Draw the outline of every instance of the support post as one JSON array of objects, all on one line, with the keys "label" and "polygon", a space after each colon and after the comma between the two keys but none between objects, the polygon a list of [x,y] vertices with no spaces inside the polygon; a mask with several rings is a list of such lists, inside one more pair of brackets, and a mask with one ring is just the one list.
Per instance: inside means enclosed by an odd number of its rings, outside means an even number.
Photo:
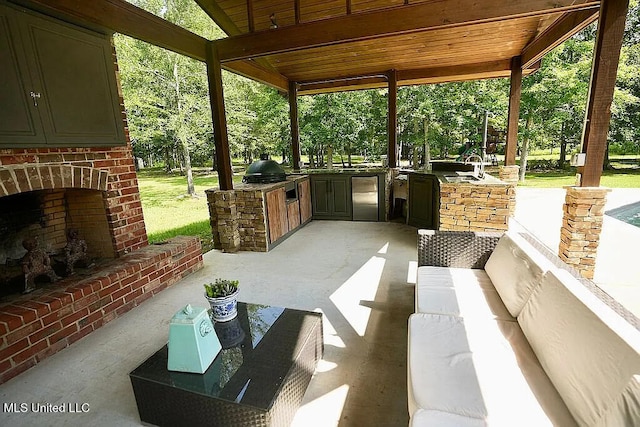
[{"label": "support post", "polygon": [[628,6],[628,0],[601,0],[598,28],[594,52],[588,99],[582,139],[582,153],[586,153],[586,160],[584,166],[578,168],[578,185],[582,187],[599,187],[607,143],[611,112],[611,105],[613,98]]},{"label": "support post", "polygon": [[221,68],[216,45],[211,41],[207,46],[207,69],[209,89],[209,93],[212,115],[217,163],[218,167],[219,187],[222,190],[233,190],[233,185],[231,161],[227,131]]},{"label": "support post", "polygon": [[396,70],[390,70],[388,73],[388,154],[387,152],[388,160],[388,166],[391,168],[397,168],[397,156],[398,152],[397,147],[397,74]]},{"label": "support post", "polygon": [[289,99],[290,116],[291,130],[291,143],[292,155],[293,171],[300,171],[300,148],[299,127],[297,97],[298,86],[297,82],[291,81],[289,83],[289,93],[288,91]]},{"label": "support post", "polygon": [[516,157],[518,133],[518,128],[521,93],[522,79],[521,56],[512,57],[511,66],[511,81],[509,98],[508,117],[505,153],[505,166],[516,166]]}]

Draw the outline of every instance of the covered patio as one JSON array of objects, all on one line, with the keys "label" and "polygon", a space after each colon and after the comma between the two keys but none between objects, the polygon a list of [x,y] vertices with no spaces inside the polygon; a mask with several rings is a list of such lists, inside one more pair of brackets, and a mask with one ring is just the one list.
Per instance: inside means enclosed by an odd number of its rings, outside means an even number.
[{"label": "covered patio", "polygon": [[[510,77],[511,85],[505,169],[515,167],[521,77],[537,70],[542,56],[595,20],[600,19],[583,140],[576,194],[585,189],[589,201],[594,193],[607,194],[599,186],[627,1],[540,1],[479,3],[465,0],[438,2],[383,1],[307,2],[195,0],[230,37],[212,42],[121,0],[82,2],[67,0],[17,0],[13,2],[83,27],[126,34],[207,63],[220,190],[234,190],[227,132],[221,69],[226,69],[275,87],[289,95],[294,170],[299,170],[300,158],[297,100],[299,95],[368,88],[388,88],[388,168],[397,169],[397,86],[436,83],[485,78]],[[59,402],[87,404],[80,413],[2,413],[3,424],[21,425],[48,424],[138,425],[140,421],[127,374],[166,342],[169,317],[187,303],[202,305],[202,283],[218,276],[232,276],[242,283],[241,300],[324,313],[325,353],[293,424],[308,426],[322,419],[324,425],[406,425],[408,421],[406,392],[407,318],[412,312],[416,263],[416,229],[393,222],[369,223],[312,221],[272,252],[227,254],[215,250],[204,255],[204,268],[156,296],[153,300],[123,315],[0,387],[4,402]],[[564,227],[592,220],[570,217]],[[564,258],[580,264],[584,259],[568,253]],[[576,205],[589,203],[577,197]],[[581,241],[571,230],[565,233]]]},{"label": "covered patio", "polygon": [[611,106],[629,1],[559,1],[551,3],[539,0],[506,4],[495,1],[479,4],[466,0],[440,2],[420,1],[387,1],[305,2],[298,0],[292,2],[239,0],[219,1],[196,0],[198,4],[228,36],[218,40],[209,40],[122,0],[81,3],[65,0],[15,0],[14,2],[66,21],[103,32],[118,32],[193,58],[206,62],[220,191],[230,191],[234,188],[221,71],[225,69],[273,87],[289,95],[292,164],[294,172],[300,172],[300,135],[297,99],[300,95],[371,88],[387,88],[388,114],[387,166],[391,172],[398,169],[397,92],[399,86],[502,77],[509,77],[511,81],[506,136],[505,159],[500,178],[511,180],[517,167],[516,159],[522,77],[538,70],[542,57],[597,19],[598,25],[581,150],[575,161],[577,172],[576,186],[568,190],[559,252],[564,261],[579,269],[585,277],[592,278],[606,189],[599,188],[611,114]]},{"label": "covered patio", "polygon": [[[140,421],[128,374],[166,342],[170,317],[187,303],[204,306],[202,284],[216,277],[234,277],[240,281],[240,301],[323,312],[324,316],[324,354],[292,426],[324,425],[358,426],[363,425],[407,425],[408,419],[406,395],[406,346],[407,318],[413,310],[413,291],[416,261],[416,228],[396,223],[356,223],[329,221],[314,221],[269,253],[244,252],[236,254],[227,254],[214,250],[204,254],[204,268],[154,297],[152,301],[111,322],[72,346],[52,356],[8,383],[0,385],[0,401],[9,402],[89,403],[91,411],[77,414],[25,413],[0,413],[0,425],[51,425],[138,426]],[[314,245],[304,244],[313,238]]]},{"label": "covered patio", "polygon": [[[187,303],[202,305],[202,283],[218,276],[239,278],[241,285],[241,300],[322,312],[324,316],[325,352],[293,422],[292,426],[326,425],[352,426],[369,425],[407,425],[406,370],[406,351],[407,317],[413,312],[416,265],[416,228],[396,223],[353,223],[330,221],[314,221],[271,252],[227,254],[214,250],[204,254],[204,268],[154,297],[152,301],[131,311],[5,384],[0,385],[0,399],[4,402],[39,402],[88,404],[89,412],[56,414],[52,413],[0,413],[0,424],[13,426],[50,425],[140,426],[138,413],[128,374],[167,341],[169,317]],[[630,226],[622,229],[607,227],[602,242],[630,242],[629,251],[638,250],[631,242],[640,240],[640,229]],[[601,262],[599,272],[604,276],[615,276],[616,262]],[[544,212],[543,217],[554,217],[553,212]],[[314,245],[304,244],[313,237]]]},{"label": "covered patio", "polygon": [[610,110],[627,10],[629,1],[558,1],[551,3],[540,0],[512,3],[493,1],[481,4],[467,0],[439,2],[399,0],[358,1],[354,0],[325,2],[295,0],[290,2],[241,0],[218,1],[195,0],[228,37],[211,41],[122,0],[81,3],[65,0],[15,0],[15,2],[70,22],[104,31],[118,32],[207,63],[220,190],[232,190],[233,186],[221,70],[225,69],[273,87],[289,95],[293,166],[296,171],[300,166],[300,151],[297,100],[298,95],[372,88],[388,88],[388,167],[397,168],[397,90],[398,86],[503,77],[511,78],[505,166],[515,166],[522,77],[538,70],[542,58],[550,51],[594,21],[599,22],[582,148],[583,155],[579,161],[579,187],[595,187],[599,185],[610,117]]}]

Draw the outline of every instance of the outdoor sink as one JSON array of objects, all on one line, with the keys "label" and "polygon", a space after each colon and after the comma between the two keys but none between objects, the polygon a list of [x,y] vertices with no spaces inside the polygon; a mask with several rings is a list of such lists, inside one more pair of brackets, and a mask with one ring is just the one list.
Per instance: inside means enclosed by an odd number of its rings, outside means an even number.
[{"label": "outdoor sink", "polygon": [[459,183],[474,182],[478,182],[482,180],[482,179],[477,177],[473,175],[461,174],[458,174],[454,175],[444,175],[446,182],[451,183]]}]

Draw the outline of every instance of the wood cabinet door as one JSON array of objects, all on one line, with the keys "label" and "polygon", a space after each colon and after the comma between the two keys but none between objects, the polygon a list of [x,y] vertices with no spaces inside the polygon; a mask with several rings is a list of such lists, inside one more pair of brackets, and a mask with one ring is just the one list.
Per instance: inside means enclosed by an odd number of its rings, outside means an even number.
[{"label": "wood cabinet door", "polygon": [[282,187],[266,193],[266,200],[267,218],[269,233],[269,241],[271,244],[283,236],[289,231],[287,214],[286,197],[285,189]]},{"label": "wood cabinet door", "polygon": [[47,146],[80,146],[117,145],[125,143],[123,117],[117,88],[114,59],[110,40],[108,36],[75,27],[33,13],[22,13],[20,17],[20,25],[23,44],[32,83],[31,91],[41,96],[37,100],[39,114],[46,136]]},{"label": "wood cabinet door", "polygon": [[332,209],[331,213],[334,217],[346,219],[351,219],[352,215],[352,205],[351,192],[350,177],[339,176],[331,180],[332,187],[331,185],[332,192],[331,199]]},{"label": "wood cabinet door", "polygon": [[338,174],[323,176],[311,176],[313,214],[314,218],[322,219],[352,220],[351,181],[350,176],[345,176]]},{"label": "wood cabinet door", "polygon": [[324,178],[315,178],[312,180],[313,190],[313,216],[331,216],[331,210],[330,199],[331,191],[330,187],[331,185],[331,180]]},{"label": "wood cabinet door", "polygon": [[301,222],[300,217],[300,210],[298,201],[294,201],[287,204],[287,209],[288,229],[289,231],[293,230],[299,226]]},{"label": "wood cabinet door", "polygon": [[437,196],[435,177],[411,176],[409,179],[409,214],[408,224],[420,228],[433,229],[437,229],[436,219],[434,213],[434,206],[437,206],[437,202],[433,199]]},{"label": "wood cabinet door", "polygon": [[0,4],[0,75],[2,79],[0,93],[0,148],[7,145],[18,146],[22,144],[34,144],[43,141],[43,132],[37,109],[29,94],[31,85],[26,66],[26,59],[16,39],[18,32],[14,21],[14,10]]},{"label": "wood cabinet door", "polygon": [[298,183],[298,196],[299,200],[300,220],[303,224],[307,222],[312,216],[312,205],[311,201],[310,180],[306,179]]}]

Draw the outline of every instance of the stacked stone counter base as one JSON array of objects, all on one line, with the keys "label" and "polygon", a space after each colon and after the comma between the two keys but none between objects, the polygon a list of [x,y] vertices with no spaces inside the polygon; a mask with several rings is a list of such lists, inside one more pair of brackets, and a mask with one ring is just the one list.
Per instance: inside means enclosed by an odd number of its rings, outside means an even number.
[{"label": "stacked stone counter base", "polygon": [[233,190],[223,190],[216,188],[206,190],[214,248],[227,252],[247,251],[266,252],[282,241],[311,219],[310,181],[308,175],[290,175],[283,181],[267,183],[247,183],[237,184]]},{"label": "stacked stone counter base", "polygon": [[515,204],[515,189],[513,185],[497,184],[489,184],[475,185],[466,183],[462,184],[458,183],[454,184],[440,183],[440,230],[453,231],[507,231],[509,218]]},{"label": "stacked stone counter base", "polygon": [[596,258],[600,235],[602,227],[606,195],[610,190],[605,188],[595,187],[567,187],[566,199],[563,209],[564,213],[559,246],[559,257],[565,262],[578,270],[584,278],[593,279],[595,271]]},{"label": "stacked stone counter base", "polygon": [[241,191],[231,190],[227,191],[214,189],[206,191],[208,201],[214,248],[227,252],[248,251],[256,251],[263,252],[267,251],[267,241],[266,220],[264,210],[264,194],[261,190],[251,191],[245,190]]},{"label": "stacked stone counter base", "polygon": [[162,245],[147,246],[100,265],[95,274],[80,280],[73,276],[53,284],[39,285],[39,289],[29,294],[16,296],[12,300],[0,303],[0,384],[5,382],[32,367],[46,358],[72,344],[112,320],[120,316],[193,272],[202,268],[202,252],[200,240],[195,237],[177,237]]}]

